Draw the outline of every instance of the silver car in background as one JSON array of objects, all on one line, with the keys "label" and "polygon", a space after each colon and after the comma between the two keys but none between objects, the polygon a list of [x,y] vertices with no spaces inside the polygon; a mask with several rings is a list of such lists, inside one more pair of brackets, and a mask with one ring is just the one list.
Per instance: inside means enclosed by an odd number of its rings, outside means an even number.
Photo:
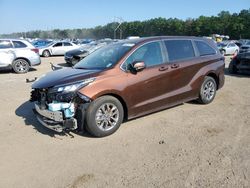
[{"label": "silver car in background", "polygon": [[32,44],[25,40],[17,39],[0,39],[0,52],[4,52],[8,54],[14,54],[14,58],[12,62],[8,61],[3,62],[5,60],[2,60],[2,68],[6,65],[6,68],[9,67],[13,69],[16,73],[27,73],[32,66],[36,66],[41,64],[41,60],[39,55],[38,52],[39,52],[37,48],[35,48]]},{"label": "silver car in background", "polygon": [[218,44],[217,45],[218,49],[220,50],[221,54],[226,55],[230,55],[237,54],[239,51],[239,47],[233,42],[222,42]]},{"label": "silver car in background", "polygon": [[47,57],[55,55],[63,55],[68,51],[73,50],[79,48],[79,46],[71,42],[53,42],[46,46],[39,48],[39,52],[40,56]]}]

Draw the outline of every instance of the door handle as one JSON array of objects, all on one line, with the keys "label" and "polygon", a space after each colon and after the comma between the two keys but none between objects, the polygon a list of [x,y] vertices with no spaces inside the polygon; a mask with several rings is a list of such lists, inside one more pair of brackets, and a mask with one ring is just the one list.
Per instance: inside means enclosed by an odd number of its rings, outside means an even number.
[{"label": "door handle", "polygon": [[168,70],[168,66],[161,66],[159,69],[159,71],[163,71]]},{"label": "door handle", "polygon": [[175,69],[173,68],[178,68],[179,66],[179,64],[173,64],[172,63],[171,68]]}]

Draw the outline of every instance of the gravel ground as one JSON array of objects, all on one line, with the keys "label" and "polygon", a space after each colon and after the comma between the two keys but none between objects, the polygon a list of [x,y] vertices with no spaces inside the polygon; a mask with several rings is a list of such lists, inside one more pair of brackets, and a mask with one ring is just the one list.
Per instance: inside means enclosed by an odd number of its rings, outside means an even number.
[{"label": "gravel ground", "polygon": [[[79,135],[74,133],[66,134],[57,134],[43,127],[36,121],[32,112],[33,105],[29,102],[30,88],[31,84],[26,84],[24,79],[38,77],[50,70],[50,62],[57,64],[64,65],[63,57],[55,57],[42,60],[42,64],[31,72],[21,75],[4,71],[0,72],[0,105],[0,152],[0,187],[36,188],[53,187],[67,188],[88,187],[211,187],[250,187],[250,75],[229,75],[226,70],[225,86],[218,91],[214,102],[208,105],[202,105],[192,102],[188,103],[124,123],[116,133],[104,138],[94,138],[87,134]],[[227,56],[227,67],[229,60]]]}]

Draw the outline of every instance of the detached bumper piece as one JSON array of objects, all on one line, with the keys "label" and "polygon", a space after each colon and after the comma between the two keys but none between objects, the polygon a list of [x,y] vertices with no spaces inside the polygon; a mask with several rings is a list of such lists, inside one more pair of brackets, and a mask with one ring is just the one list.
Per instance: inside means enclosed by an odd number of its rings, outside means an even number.
[{"label": "detached bumper piece", "polygon": [[73,117],[69,118],[64,118],[64,113],[60,111],[52,111],[44,109],[41,109],[38,104],[35,104],[35,107],[34,112],[36,115],[37,120],[44,126],[59,133],[64,131],[65,130],[73,130],[77,129],[77,120],[74,118]]}]

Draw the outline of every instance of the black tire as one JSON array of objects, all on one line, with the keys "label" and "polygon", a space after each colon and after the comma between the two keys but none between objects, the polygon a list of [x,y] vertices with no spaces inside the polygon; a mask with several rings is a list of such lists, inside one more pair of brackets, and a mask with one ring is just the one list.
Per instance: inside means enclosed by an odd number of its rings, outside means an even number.
[{"label": "black tire", "polygon": [[200,90],[199,97],[198,101],[202,104],[207,104],[211,103],[214,99],[216,94],[217,86],[216,81],[214,80],[215,79],[209,76],[206,76],[201,86]]},{"label": "black tire", "polygon": [[28,61],[24,59],[16,59],[12,64],[13,69],[16,73],[21,74],[27,73],[29,71],[30,67]]},{"label": "black tire", "polygon": [[225,51],[225,50],[221,50],[221,53],[224,57],[226,52]]},{"label": "black tire", "polygon": [[237,74],[237,70],[238,71],[236,67],[235,62],[236,61],[232,60],[229,65],[228,70],[229,73],[232,74]]},{"label": "black tire", "polygon": [[[120,126],[123,120],[124,114],[124,110],[122,105],[119,100],[114,97],[110,96],[103,96],[91,102],[86,112],[86,128],[90,134],[96,137],[102,137],[110,135],[114,133]],[[111,108],[113,109],[111,112]]]},{"label": "black tire", "polygon": [[44,50],[42,54],[43,57],[50,57],[51,55],[49,51],[50,50]]}]

